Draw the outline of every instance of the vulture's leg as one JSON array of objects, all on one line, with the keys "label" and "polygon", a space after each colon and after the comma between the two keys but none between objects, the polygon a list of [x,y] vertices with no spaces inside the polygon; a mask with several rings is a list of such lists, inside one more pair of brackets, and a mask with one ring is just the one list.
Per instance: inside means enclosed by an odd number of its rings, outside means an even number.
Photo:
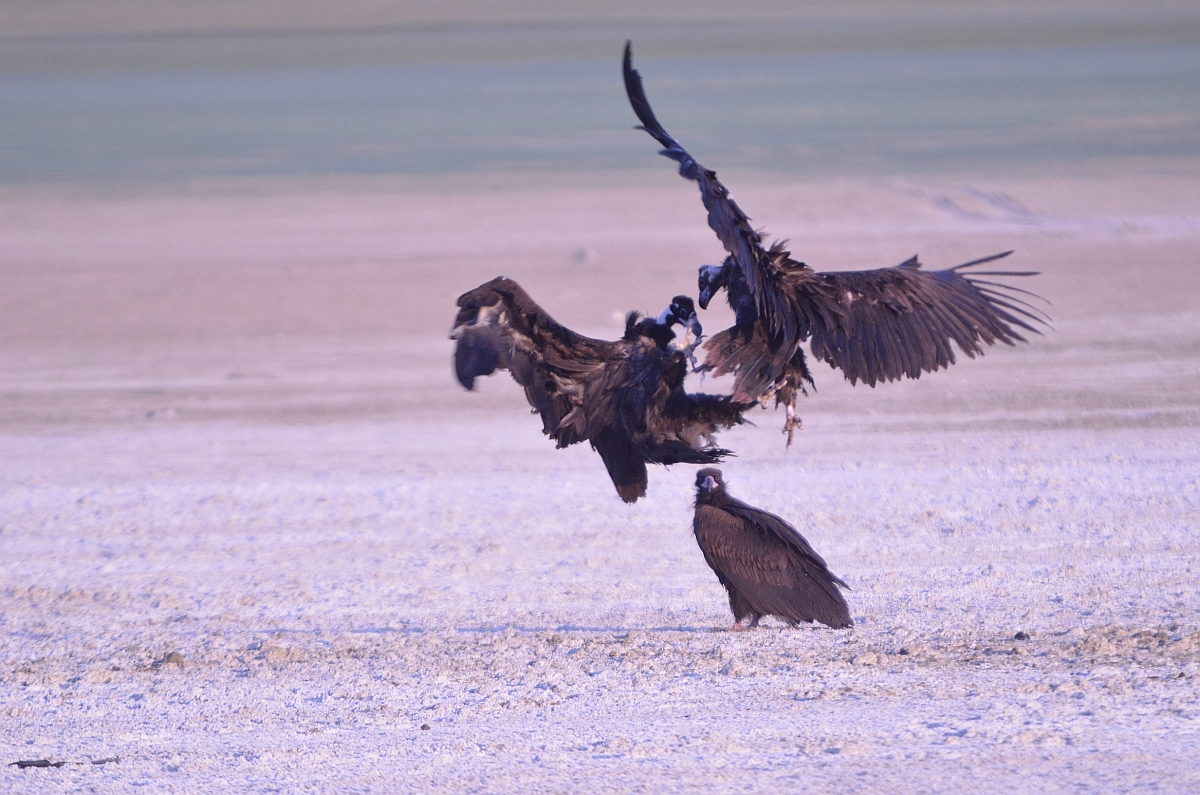
[{"label": "vulture's leg", "polygon": [[794,433],[796,429],[802,429],[802,424],[800,418],[796,416],[795,405],[799,394],[808,394],[804,385],[806,381],[812,386],[813,382],[805,360],[803,349],[798,347],[789,363],[784,376],[777,385],[776,400],[776,405],[783,404],[786,410],[786,419],[782,433],[787,434],[787,447],[790,448],[794,440]]},{"label": "vulture's leg", "polygon": [[795,408],[796,396],[798,391],[795,386],[794,379],[786,375],[765,392],[758,399],[763,408],[768,408],[769,401],[774,398],[776,407],[782,404],[785,408],[786,418],[782,433],[787,434],[787,447],[790,448],[794,440],[794,432],[798,429],[802,430],[802,420],[796,415]]},{"label": "vulture's leg", "polygon": [[796,415],[793,403],[785,406],[786,414],[786,420],[782,432],[787,435],[787,447],[790,448],[794,440],[794,432],[798,429],[802,429],[802,420]]},{"label": "vulture's leg", "polygon": [[762,615],[755,613],[752,617],[749,627],[751,629],[758,628]]},{"label": "vulture's leg", "polygon": [[[693,372],[701,372],[694,352],[702,340],[704,335],[698,335],[685,345],[682,349],[690,364]],[[685,340],[691,335],[691,330],[689,327]]]}]

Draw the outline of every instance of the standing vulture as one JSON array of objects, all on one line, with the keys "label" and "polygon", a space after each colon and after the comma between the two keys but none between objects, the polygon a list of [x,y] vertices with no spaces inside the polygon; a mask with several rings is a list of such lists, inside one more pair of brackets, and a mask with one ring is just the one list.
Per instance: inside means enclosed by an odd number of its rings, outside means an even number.
[{"label": "standing vulture", "polygon": [[818,272],[792,259],[782,240],[768,248],[712,170],[705,169],[659,124],[646,98],[639,73],[632,66],[631,46],[627,41],[622,64],[627,95],[643,129],[665,148],[659,153],[678,162],[680,175],[698,183],[709,224],[729,254],[721,266],[701,266],[699,280],[699,303],[702,309],[722,286],[736,315],[736,325],[712,337],[704,346],[707,352],[703,369],[716,375],[735,374],[733,400],[746,402],[774,397],[788,409],[785,429],[791,442],[796,392],[812,381],[800,343],[810,340],[812,355],[839,369],[852,384],[861,380],[869,385],[938,370],[955,362],[952,340],[969,358],[998,341],[1011,345],[1024,339],[1014,327],[1040,334],[1030,322],[1044,323],[1037,310],[1019,296],[1031,292],[978,277],[1037,275],[1031,272],[967,270],[1011,254],[1006,252],[939,271],[924,271],[915,256],[897,266],[867,271]]},{"label": "standing vulture", "polygon": [[749,627],[756,627],[763,615],[774,615],[794,625],[815,620],[834,628],[853,627],[847,605],[838,588],[848,586],[829,571],[825,562],[796,530],[781,518],[729,496],[719,469],[708,467],[697,472],[694,532],[705,559],[727,591],[735,622],[731,630],[740,632],[744,618],[750,617]]},{"label": "standing vulture", "polygon": [[657,319],[641,318],[635,311],[628,314],[623,338],[610,342],[585,337],[554,321],[516,282],[501,276],[461,295],[451,338],[456,340],[455,367],[458,381],[470,391],[476,377],[508,369],[543,422],[543,431],[562,448],[586,440],[600,454],[621,499],[631,504],[647,493],[647,464],[712,464],[730,452],[713,445],[713,434],[743,422],[742,413],[755,404],[738,404],[726,396],[686,393],[683,388],[691,350],[672,346],[674,324],[683,325],[699,339],[701,330],[691,298],[678,295]]}]

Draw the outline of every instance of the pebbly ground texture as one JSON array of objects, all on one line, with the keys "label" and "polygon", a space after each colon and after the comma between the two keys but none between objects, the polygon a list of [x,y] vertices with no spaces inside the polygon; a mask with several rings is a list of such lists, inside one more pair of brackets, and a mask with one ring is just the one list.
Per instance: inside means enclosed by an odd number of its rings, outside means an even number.
[{"label": "pebbly ground texture", "polygon": [[[497,791],[1188,792],[1200,790],[1200,466],[1200,208],[1190,176],[1109,182],[1044,179],[1011,184],[875,182],[774,186],[739,178],[741,201],[817,268],[890,265],[918,250],[931,268],[1014,247],[1013,266],[1044,271],[1030,286],[1053,301],[1054,331],[916,382],[852,389],[821,364],[795,448],[785,451],[776,412],[720,438],[739,453],[724,466],[733,494],[789,518],[850,584],[853,631],[781,625],[733,635],[724,595],[690,537],[691,467],[653,470],[648,499],[623,506],[588,449],[554,450],[505,374],[467,395],[450,378],[447,339],[454,295],[500,272],[515,277],[562,322],[598,335],[617,336],[623,310],[658,311],[675,292],[694,292],[694,266],[719,256],[685,186],[528,184],[487,189],[284,186],[170,197],[4,197],[0,225],[5,283],[0,428],[0,762],[44,758],[69,764],[49,769],[0,768],[3,792],[243,791]],[[515,232],[524,213],[556,222]]]}]

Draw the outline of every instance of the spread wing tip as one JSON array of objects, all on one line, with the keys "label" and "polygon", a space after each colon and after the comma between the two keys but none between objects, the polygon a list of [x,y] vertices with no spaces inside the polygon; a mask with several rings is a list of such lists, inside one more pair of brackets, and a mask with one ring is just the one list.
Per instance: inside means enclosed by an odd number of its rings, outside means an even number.
[{"label": "spread wing tip", "polygon": [[631,41],[627,40],[624,52],[623,63],[623,77],[628,98],[635,113],[642,124],[636,128],[648,133],[667,149],[678,148],[678,144],[665,130],[658,121],[652,110],[644,91],[640,75],[632,65]]},{"label": "spread wing tip", "polygon": [[994,261],[1005,258],[1014,253],[1014,250],[1008,250],[996,254],[970,261],[954,267],[953,270],[957,270]]}]

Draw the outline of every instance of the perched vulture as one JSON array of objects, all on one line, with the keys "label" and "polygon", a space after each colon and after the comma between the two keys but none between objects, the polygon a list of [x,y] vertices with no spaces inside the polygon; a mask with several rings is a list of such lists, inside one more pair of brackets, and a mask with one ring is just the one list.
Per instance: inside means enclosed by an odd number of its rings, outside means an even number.
[{"label": "perched vulture", "polygon": [[657,319],[643,318],[633,311],[627,316],[624,337],[615,341],[596,340],[576,333],[553,320],[516,282],[500,276],[458,297],[459,310],[450,337],[456,341],[455,368],[459,382],[470,391],[476,377],[506,368],[523,388],[530,404],[543,420],[543,431],[562,448],[586,440],[600,454],[620,497],[630,504],[647,493],[647,464],[712,464],[730,452],[713,445],[713,434],[743,422],[742,413],[754,404],[738,404],[726,396],[686,393],[683,388],[691,349],[672,346],[674,324],[682,325],[699,338],[701,330],[691,298],[678,295]]},{"label": "perched vulture", "polygon": [[680,175],[698,183],[708,222],[729,254],[721,266],[701,266],[699,278],[699,305],[704,310],[717,290],[724,287],[737,324],[706,341],[704,371],[735,376],[733,400],[747,402],[774,397],[787,408],[789,445],[795,421],[795,392],[812,382],[800,343],[811,340],[811,354],[843,372],[852,385],[860,380],[871,386],[948,367],[956,361],[951,341],[971,359],[997,341],[1011,345],[1024,340],[1015,327],[1040,334],[1031,323],[1044,323],[1039,311],[1019,296],[1033,293],[979,277],[1037,275],[1033,272],[969,270],[1012,253],[1006,252],[938,271],[924,271],[915,256],[897,266],[866,271],[818,272],[792,259],[782,240],[768,248],[712,170],[705,169],[659,124],[647,100],[627,42],[623,65],[626,93],[643,129],[665,147],[659,153],[678,162]]},{"label": "perched vulture", "polygon": [[826,563],[792,526],[777,516],[749,505],[728,495],[720,469],[708,467],[697,472],[694,532],[705,559],[727,591],[735,622],[732,630],[741,631],[743,619],[750,618],[749,628],[756,627],[763,616],[774,615],[792,624],[817,621],[836,629],[853,626],[846,603],[837,586],[849,587],[828,570]]}]

